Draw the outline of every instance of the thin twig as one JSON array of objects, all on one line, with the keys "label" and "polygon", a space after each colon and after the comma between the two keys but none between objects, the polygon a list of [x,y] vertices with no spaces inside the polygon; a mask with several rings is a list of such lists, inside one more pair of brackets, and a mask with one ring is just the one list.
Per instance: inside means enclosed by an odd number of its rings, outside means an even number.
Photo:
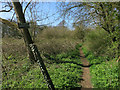
[{"label": "thin twig", "polygon": [[32,0],[30,0],[28,4],[26,6],[23,13],[25,14],[25,12],[27,8],[30,4]]}]

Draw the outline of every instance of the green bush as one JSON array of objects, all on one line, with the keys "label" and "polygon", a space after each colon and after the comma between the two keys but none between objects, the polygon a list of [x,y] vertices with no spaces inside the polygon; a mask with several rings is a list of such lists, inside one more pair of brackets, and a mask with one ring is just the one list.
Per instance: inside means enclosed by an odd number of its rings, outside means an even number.
[{"label": "green bush", "polygon": [[118,63],[115,62],[117,61],[111,61],[107,62],[103,62],[102,64],[96,65],[91,66],[90,69],[91,74],[92,78],[91,78],[93,86],[95,87],[93,88],[118,88]]},{"label": "green bush", "polygon": [[82,48],[82,44],[78,44],[74,47],[78,50],[80,49],[81,46]]},{"label": "green bush", "polygon": [[106,57],[99,56],[95,56],[92,52],[88,51],[85,47],[83,49],[82,47],[83,53],[84,53],[86,58],[89,60],[90,64],[96,64],[100,63],[111,60],[109,59],[110,58],[106,56]]},{"label": "green bush", "polygon": [[82,47],[82,50],[86,58],[90,53],[87,49]]},{"label": "green bush", "polygon": [[90,32],[86,34],[85,39],[84,46],[87,47],[88,50],[92,52],[96,55],[100,55],[99,56],[105,53],[107,50],[106,51],[108,44],[109,46],[109,41],[107,37],[108,35],[108,33],[103,30],[94,30],[90,31]]},{"label": "green bush", "polygon": [[118,35],[118,34],[119,33],[115,32],[111,34],[107,32],[101,28],[96,27],[98,28],[92,30],[87,33],[86,34],[84,40],[85,40],[84,42],[84,46],[88,48],[87,49],[93,53],[94,53],[95,56],[100,56],[109,57],[111,59],[115,58],[119,56],[118,53],[118,48],[119,42],[118,40],[114,41],[113,40],[113,39],[115,36],[117,40],[118,38],[117,39]]},{"label": "green bush", "polygon": [[75,38],[81,39],[79,40],[83,40],[85,35],[85,30],[82,29],[84,28],[80,26],[76,26],[75,29],[74,33],[75,35],[74,34]]}]

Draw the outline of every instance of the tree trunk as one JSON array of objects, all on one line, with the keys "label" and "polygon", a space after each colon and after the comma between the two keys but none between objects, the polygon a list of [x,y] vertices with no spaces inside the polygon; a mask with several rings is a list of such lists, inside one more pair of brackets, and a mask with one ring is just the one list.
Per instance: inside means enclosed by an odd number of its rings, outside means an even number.
[{"label": "tree trunk", "polygon": [[[34,62],[35,58],[29,46],[29,44],[32,44],[33,42],[29,32],[28,29],[24,28],[22,29],[21,29],[23,34],[25,43],[28,51],[29,57],[31,61],[31,63],[34,63],[35,61]],[[18,21],[18,23],[26,23],[24,16],[24,14],[22,13],[22,9],[21,5],[17,2],[14,2],[14,0],[12,0],[13,2],[14,7]],[[20,0],[16,0],[18,1]],[[20,7],[21,7],[21,8],[20,9]]]},{"label": "tree trunk", "polygon": [[[34,45],[31,37],[29,32],[27,28],[23,27],[22,31],[23,33],[24,39],[29,52],[30,58],[31,56],[34,61],[36,60],[40,67],[45,80],[46,80],[49,90],[50,89],[54,90],[55,89],[51,79],[48,73],[43,61],[38,50],[36,45]],[[18,21],[18,22],[22,24],[22,23],[26,23],[24,15],[22,11],[22,7],[19,1],[20,0],[12,0],[13,8],[14,6],[15,11]]]}]

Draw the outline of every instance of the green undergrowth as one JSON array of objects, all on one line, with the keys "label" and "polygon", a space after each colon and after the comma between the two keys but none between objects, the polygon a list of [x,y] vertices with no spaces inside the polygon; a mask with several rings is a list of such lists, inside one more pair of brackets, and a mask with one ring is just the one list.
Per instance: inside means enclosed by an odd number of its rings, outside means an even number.
[{"label": "green undergrowth", "polygon": [[89,50],[88,52],[86,48],[82,48],[83,52],[85,55],[85,56],[88,60],[90,64],[99,64],[103,62],[108,61],[110,59],[108,57],[96,56],[91,52]]},{"label": "green undergrowth", "polygon": [[110,59],[107,57],[97,57],[92,54],[92,52],[86,50],[88,49],[84,48],[83,47],[83,51],[86,57],[90,63],[91,65],[90,69],[91,77],[91,81],[95,89],[96,88],[118,88],[118,83],[119,85],[118,78],[118,62],[117,64],[116,59],[112,60],[108,60]]},{"label": "green undergrowth", "polygon": [[[47,88],[47,86],[43,76],[39,67],[36,62],[34,65],[30,64],[29,59],[27,58],[21,59],[23,60],[19,60],[15,59],[12,55],[8,57],[8,60],[5,60],[3,63],[4,70],[3,71],[3,77],[2,88]],[[73,50],[67,53],[62,53],[55,56],[57,57],[50,56],[53,57],[53,60],[51,60],[45,59],[44,61],[47,69],[55,87],[56,88],[60,88],[64,89],[67,88],[82,87],[80,86],[82,85],[78,84],[82,78],[81,79],[82,71],[81,66],[78,64],[82,64],[81,63],[79,55],[79,45],[77,45],[75,50]],[[46,63],[50,61],[52,63]],[[58,61],[60,62],[57,62]]]},{"label": "green undergrowth", "polygon": [[94,86],[94,87],[99,88],[103,87],[107,88],[105,87],[110,88],[114,88],[118,87],[118,63],[117,63],[114,61],[110,61],[108,62],[104,62],[99,65],[92,66],[90,69],[90,70],[92,77],[92,82]]}]

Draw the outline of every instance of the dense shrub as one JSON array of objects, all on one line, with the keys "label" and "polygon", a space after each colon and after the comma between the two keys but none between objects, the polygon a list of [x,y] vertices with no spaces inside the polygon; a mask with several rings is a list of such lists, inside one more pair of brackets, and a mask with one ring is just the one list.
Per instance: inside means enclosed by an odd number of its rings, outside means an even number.
[{"label": "dense shrub", "polygon": [[[38,35],[35,40],[35,44],[36,44],[41,54],[43,54],[54,55],[54,56],[61,53],[67,52],[71,50],[75,49],[75,45],[79,42],[79,39],[74,39],[73,36],[75,34],[71,33],[74,31],[71,31],[66,28],[62,28],[54,27],[56,28],[49,27],[51,28],[47,28],[42,31],[40,31],[42,32],[36,35]],[[4,37],[3,40],[3,51],[7,58],[10,54],[11,55],[18,57],[18,56],[22,58],[23,57],[27,55],[27,51],[25,47],[24,40],[22,39],[10,38]]]},{"label": "dense shrub", "polygon": [[100,56],[96,57],[93,53],[89,51],[85,48],[82,48],[83,52],[84,52],[85,56],[88,60],[90,63],[91,64],[96,64],[106,61],[108,61],[107,57],[104,57]]},{"label": "dense shrub", "polygon": [[87,48],[89,50],[95,54],[96,55],[100,55],[105,53],[106,51],[106,50],[109,40],[106,39],[108,38],[106,38],[108,34],[106,34],[108,33],[103,30],[94,30],[90,31],[90,32],[86,34],[85,39],[85,43],[84,44]]},{"label": "dense shrub", "polygon": [[44,54],[47,56],[45,57],[51,60],[62,60],[62,58],[66,58],[75,59],[79,59],[80,57],[79,49],[81,45],[82,44],[78,44],[74,47],[77,47],[73,50],[74,49],[67,51],[65,54],[65,52],[55,55],[51,54],[53,55]]},{"label": "dense shrub", "polygon": [[92,81],[92,82],[95,88],[116,88],[117,87],[118,89],[118,82],[119,84],[118,79],[118,63],[115,61],[110,61],[108,62],[104,62],[98,65],[91,66],[90,69],[91,74],[92,78],[91,77]]},{"label": "dense shrub", "polygon": [[[113,41],[113,37],[114,35],[112,36],[111,34],[100,28],[97,28],[92,30],[86,34],[85,39],[84,46],[87,47],[88,50],[94,53],[95,56],[102,56],[106,57],[106,56],[110,58],[111,59],[115,58],[119,56],[118,53],[118,43],[119,45],[118,41]],[[114,34],[116,35],[118,34]]]},{"label": "dense shrub", "polygon": [[41,32],[37,37],[39,38],[37,39],[41,38],[50,39],[57,38],[55,39],[62,38],[73,38],[73,35],[75,35],[71,32],[74,32],[67,29],[68,28],[64,28],[60,27],[62,28],[58,27],[50,27],[48,28],[47,28],[42,31]]},{"label": "dense shrub", "polygon": [[2,39],[2,47],[3,53],[2,51],[3,57],[3,58],[6,57],[10,56],[11,55],[12,55],[18,58],[22,58],[26,56],[27,54],[27,52],[24,41],[23,39],[17,39],[13,37],[14,38],[10,38],[6,37]]},{"label": "dense shrub", "polygon": [[75,44],[76,46],[77,42],[76,40],[62,39],[49,39],[51,40],[46,40],[36,43],[38,47],[40,52],[43,54],[56,55],[62,53],[67,52],[71,50],[75,49]]},{"label": "dense shrub", "polygon": [[71,50],[75,49],[75,45],[79,43],[80,41],[79,39],[75,39],[74,37],[74,33],[73,32],[75,31],[71,31],[66,28],[60,28],[56,27],[52,28],[53,27],[49,28],[48,30],[48,28],[40,32],[42,33],[38,35],[36,40],[35,42],[37,45],[41,53],[51,55],[56,55],[62,53],[67,52]]},{"label": "dense shrub", "polygon": [[81,26],[76,26],[75,29],[74,33],[74,37],[83,41],[84,40],[85,32],[84,28]]}]

